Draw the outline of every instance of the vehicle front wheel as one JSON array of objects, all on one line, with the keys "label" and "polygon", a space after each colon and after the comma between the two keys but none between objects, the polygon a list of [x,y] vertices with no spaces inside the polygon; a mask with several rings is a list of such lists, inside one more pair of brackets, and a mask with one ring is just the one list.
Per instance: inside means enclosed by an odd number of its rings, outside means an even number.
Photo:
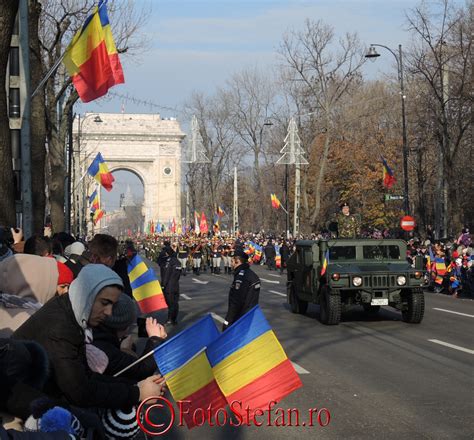
[{"label": "vehicle front wheel", "polygon": [[402,321],[409,323],[414,323],[418,324],[422,321],[424,314],[425,303],[423,291],[419,290],[410,290],[403,298],[407,301],[402,310]]},{"label": "vehicle front wheel", "polygon": [[326,284],[321,288],[320,305],[320,320],[323,324],[330,325],[335,325],[339,324],[341,317],[341,300],[339,292],[333,292]]},{"label": "vehicle front wheel", "polygon": [[293,283],[289,283],[287,287],[287,300],[290,307],[290,312],[297,314],[305,314],[307,310],[308,306],[308,301],[300,300],[297,296]]}]

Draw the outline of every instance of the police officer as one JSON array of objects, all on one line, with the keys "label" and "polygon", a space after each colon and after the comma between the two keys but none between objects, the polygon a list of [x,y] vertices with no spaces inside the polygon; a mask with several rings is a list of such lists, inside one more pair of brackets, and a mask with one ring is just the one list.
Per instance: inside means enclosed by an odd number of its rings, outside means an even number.
[{"label": "police officer", "polygon": [[177,258],[175,249],[171,246],[165,247],[166,258],[166,262],[164,266],[164,272],[162,282],[163,291],[168,308],[168,319],[166,324],[176,325],[179,309],[179,281],[181,273],[181,264]]},{"label": "police officer", "polygon": [[258,304],[260,288],[260,279],[250,268],[248,261],[248,256],[242,249],[237,249],[231,256],[231,265],[234,272],[234,279],[229,292],[228,309],[224,323],[223,330],[234,323],[248,311]]},{"label": "police officer", "polygon": [[338,234],[338,238],[356,238],[360,235],[360,231],[361,227],[359,218],[351,214],[350,213],[350,209],[348,204],[344,202],[341,205],[341,212],[337,216]]}]

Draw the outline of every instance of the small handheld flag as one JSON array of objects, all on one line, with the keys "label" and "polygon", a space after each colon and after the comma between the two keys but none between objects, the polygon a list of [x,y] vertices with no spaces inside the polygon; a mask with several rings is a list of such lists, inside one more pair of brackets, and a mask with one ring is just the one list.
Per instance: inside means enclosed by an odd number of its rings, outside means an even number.
[{"label": "small handheld flag", "polygon": [[142,313],[149,313],[166,308],[168,308],[159,282],[157,279],[153,269],[149,269],[142,260],[140,256],[137,253],[128,265],[128,274],[132,290],[133,297],[137,302]]},{"label": "small handheld flag", "polygon": [[321,270],[321,276],[322,276],[326,273],[327,267],[329,263],[329,249],[327,249],[325,253],[323,262]]},{"label": "small handheld flag", "polygon": [[189,402],[189,411],[184,412],[183,417],[189,429],[196,426],[196,418],[192,416],[198,408],[205,408],[212,407],[214,411],[225,407],[227,403],[215,380],[209,361],[205,352],[206,347],[219,337],[219,332],[211,315],[207,315],[197,322],[158,347],[155,351],[155,359],[161,373],[165,378],[170,391],[175,400]]},{"label": "small handheld flag", "polygon": [[91,176],[108,191],[111,191],[113,186],[112,185],[115,180],[113,176],[109,171],[107,165],[104,160],[100,152],[99,152],[89,167],[87,172]]},{"label": "small handheld flag", "polygon": [[257,410],[261,411],[268,407],[269,402],[278,401],[302,386],[301,380],[295,370],[258,305],[257,305],[224,332],[213,342],[208,345],[207,354],[216,381],[230,406],[236,400],[240,405],[232,405],[232,412],[240,414],[245,424],[249,420],[253,420]]}]

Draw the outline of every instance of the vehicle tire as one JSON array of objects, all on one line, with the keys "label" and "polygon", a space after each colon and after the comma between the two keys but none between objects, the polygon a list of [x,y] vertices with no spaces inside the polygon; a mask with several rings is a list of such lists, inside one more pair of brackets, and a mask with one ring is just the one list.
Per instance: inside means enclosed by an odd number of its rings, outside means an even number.
[{"label": "vehicle tire", "polygon": [[425,305],[424,295],[423,291],[419,290],[410,290],[404,297],[407,303],[402,312],[402,319],[404,322],[417,324],[421,322],[423,318]]},{"label": "vehicle tire", "polygon": [[363,304],[364,311],[370,315],[372,316],[378,314],[378,311],[379,313],[381,307],[379,306],[373,306],[369,304]]},{"label": "vehicle tire", "polygon": [[290,309],[291,312],[297,314],[305,314],[307,310],[308,306],[308,302],[303,300],[299,299],[296,294],[293,283],[289,283],[287,287],[287,298]]},{"label": "vehicle tire", "polygon": [[323,324],[330,325],[335,325],[339,324],[341,317],[341,301],[340,294],[335,292],[331,292],[331,289],[326,285],[321,288],[320,305],[320,320]]}]

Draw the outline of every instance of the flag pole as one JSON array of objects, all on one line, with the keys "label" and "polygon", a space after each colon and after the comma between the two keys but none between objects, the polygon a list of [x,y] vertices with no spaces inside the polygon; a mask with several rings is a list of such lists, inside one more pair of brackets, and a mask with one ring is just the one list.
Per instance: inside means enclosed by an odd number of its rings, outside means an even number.
[{"label": "flag pole", "polygon": [[[156,348],[147,353],[135,361],[134,362],[117,373],[114,374],[113,377],[117,377],[131,368],[141,362],[145,359],[151,356],[160,347],[156,347]],[[204,352],[207,348],[206,346],[205,346],[195,354],[182,365],[172,374],[167,377],[166,380],[168,380],[175,376],[179,371],[182,368],[188,364],[199,355]]]}]

